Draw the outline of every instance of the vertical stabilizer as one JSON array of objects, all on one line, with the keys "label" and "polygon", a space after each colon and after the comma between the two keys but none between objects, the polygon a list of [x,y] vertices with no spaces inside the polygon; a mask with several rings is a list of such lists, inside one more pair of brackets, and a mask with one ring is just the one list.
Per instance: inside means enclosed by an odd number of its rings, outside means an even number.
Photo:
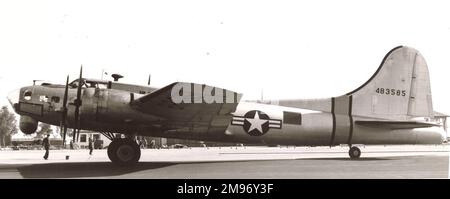
[{"label": "vertical stabilizer", "polygon": [[351,92],[337,98],[348,97],[352,98],[352,115],[356,115],[392,119],[409,119],[413,117],[433,117],[432,97],[431,92],[429,74],[427,65],[421,54],[416,50],[409,47],[400,46],[393,49],[386,55],[377,71],[368,81],[358,88]]}]

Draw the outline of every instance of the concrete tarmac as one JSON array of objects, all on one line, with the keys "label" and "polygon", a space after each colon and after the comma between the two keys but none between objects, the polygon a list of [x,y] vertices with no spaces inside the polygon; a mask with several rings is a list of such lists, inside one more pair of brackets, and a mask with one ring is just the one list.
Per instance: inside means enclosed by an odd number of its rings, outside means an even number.
[{"label": "concrete tarmac", "polygon": [[[348,156],[348,147],[228,147],[169,149],[143,149],[139,164],[129,167],[119,167],[110,163],[105,150],[94,150],[93,156],[89,156],[89,150],[51,150],[49,160],[42,159],[44,151],[35,150],[13,151],[0,151],[0,178],[125,178],[164,179],[168,178],[185,179],[214,179],[219,178],[230,179],[262,179],[272,178],[283,179],[312,179],[385,178],[391,179],[416,178],[449,178],[449,145],[430,146],[409,145],[405,146],[361,146],[362,156],[357,160],[351,160]],[[66,156],[70,157],[66,161]]]}]

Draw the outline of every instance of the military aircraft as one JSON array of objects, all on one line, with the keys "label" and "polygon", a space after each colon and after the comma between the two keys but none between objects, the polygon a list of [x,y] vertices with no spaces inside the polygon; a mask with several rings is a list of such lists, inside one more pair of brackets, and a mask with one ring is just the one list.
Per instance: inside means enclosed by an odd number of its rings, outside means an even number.
[{"label": "military aircraft", "polygon": [[[67,128],[91,130],[100,132],[112,140],[107,152],[111,161],[120,165],[134,164],[139,161],[141,153],[134,136],[147,136],[210,141],[244,143],[258,143],[268,145],[325,146],[348,145],[350,158],[359,158],[361,154],[358,145],[381,144],[442,144],[444,131],[438,124],[432,122],[434,112],[432,102],[429,75],[426,62],[418,51],[409,47],[400,46],[391,50],[384,58],[379,67],[369,80],[355,90],[340,96],[323,99],[301,100],[278,100],[261,102],[249,101],[241,101],[242,94],[228,90],[202,84],[182,82],[176,82],[162,88],[133,85],[111,81],[83,78],[81,69],[78,79],[70,83],[67,75],[66,85],[44,84],[23,87],[9,94],[8,98],[16,113],[20,115],[20,130],[27,134],[35,133],[39,122],[62,126],[65,140]],[[122,76],[115,76],[116,81]]]}]

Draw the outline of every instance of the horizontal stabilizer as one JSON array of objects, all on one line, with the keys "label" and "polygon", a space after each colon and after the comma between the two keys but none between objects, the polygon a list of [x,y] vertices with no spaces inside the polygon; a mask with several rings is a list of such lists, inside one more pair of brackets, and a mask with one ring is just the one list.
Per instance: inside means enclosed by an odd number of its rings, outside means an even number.
[{"label": "horizontal stabilizer", "polygon": [[355,121],[355,124],[368,127],[375,128],[380,128],[399,129],[404,129],[423,128],[437,126],[441,126],[439,125],[434,123],[415,121]]}]

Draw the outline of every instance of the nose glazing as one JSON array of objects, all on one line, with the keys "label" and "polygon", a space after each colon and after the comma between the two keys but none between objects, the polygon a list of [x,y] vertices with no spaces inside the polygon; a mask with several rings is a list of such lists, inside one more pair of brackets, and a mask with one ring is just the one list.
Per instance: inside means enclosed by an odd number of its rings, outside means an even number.
[{"label": "nose glazing", "polygon": [[7,98],[10,104],[13,106],[14,104],[19,102],[20,89],[15,89],[17,90],[12,91],[8,94]]}]

